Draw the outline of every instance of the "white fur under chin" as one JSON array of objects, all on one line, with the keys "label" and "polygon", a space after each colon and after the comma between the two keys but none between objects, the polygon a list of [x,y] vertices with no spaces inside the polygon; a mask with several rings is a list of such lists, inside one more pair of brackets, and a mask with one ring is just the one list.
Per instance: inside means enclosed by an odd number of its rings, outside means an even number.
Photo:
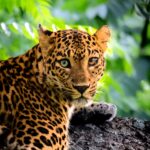
[{"label": "white fur under chin", "polygon": [[71,106],[68,111],[68,115],[69,119],[71,118],[75,108],[75,106]]}]

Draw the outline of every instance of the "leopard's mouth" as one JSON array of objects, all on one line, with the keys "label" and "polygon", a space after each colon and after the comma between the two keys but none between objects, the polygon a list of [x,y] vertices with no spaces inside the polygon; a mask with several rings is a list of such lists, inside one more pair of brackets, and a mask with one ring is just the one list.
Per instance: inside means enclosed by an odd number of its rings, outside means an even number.
[{"label": "leopard's mouth", "polygon": [[71,93],[67,91],[66,90],[65,95],[69,102],[75,106],[78,106],[76,107],[80,106],[81,107],[86,105],[90,103],[88,102],[92,102],[92,96],[87,94],[88,95],[84,94],[75,93]]},{"label": "leopard's mouth", "polygon": [[75,105],[77,107],[81,107],[86,105],[92,101],[92,100],[82,96],[78,98],[77,98],[72,101],[73,105]]},{"label": "leopard's mouth", "polygon": [[88,99],[82,96],[74,100],[79,102],[86,101],[84,102],[88,101]]}]

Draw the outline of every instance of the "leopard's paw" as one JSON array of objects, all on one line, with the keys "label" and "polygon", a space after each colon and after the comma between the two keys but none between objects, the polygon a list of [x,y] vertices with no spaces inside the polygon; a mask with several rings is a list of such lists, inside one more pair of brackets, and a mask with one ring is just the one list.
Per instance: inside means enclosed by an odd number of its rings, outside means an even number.
[{"label": "leopard's paw", "polygon": [[115,117],[117,113],[117,108],[114,104],[106,103],[93,103],[83,108],[77,109],[75,111],[71,120],[72,123],[74,124],[85,123],[83,124],[87,123],[91,123],[98,124],[108,121],[112,121]]},{"label": "leopard's paw", "polygon": [[95,104],[91,104],[91,106],[93,110],[93,111],[98,112],[99,112],[99,114],[103,115],[105,119],[105,121],[112,121],[115,117],[117,113],[117,109],[116,105],[109,103],[93,103]]}]

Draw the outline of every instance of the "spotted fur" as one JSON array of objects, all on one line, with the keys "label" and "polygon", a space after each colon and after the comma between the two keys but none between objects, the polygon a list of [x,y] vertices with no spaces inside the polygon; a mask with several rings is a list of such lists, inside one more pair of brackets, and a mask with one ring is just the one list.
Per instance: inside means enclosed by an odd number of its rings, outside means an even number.
[{"label": "spotted fur", "polygon": [[[68,140],[68,132],[69,120],[71,116],[73,108],[78,106],[82,106],[91,101],[95,93],[97,81],[100,79],[103,74],[104,68],[104,50],[105,52],[107,42],[110,36],[110,32],[107,26],[105,26],[98,30],[93,36],[85,32],[77,30],[64,30],[53,32],[45,30],[39,25],[39,43],[24,54],[15,58],[11,58],[5,61],[0,61],[0,136],[6,137],[5,138],[6,145],[11,149],[24,150],[68,150],[69,143]],[[4,130],[8,132],[5,134]]]}]

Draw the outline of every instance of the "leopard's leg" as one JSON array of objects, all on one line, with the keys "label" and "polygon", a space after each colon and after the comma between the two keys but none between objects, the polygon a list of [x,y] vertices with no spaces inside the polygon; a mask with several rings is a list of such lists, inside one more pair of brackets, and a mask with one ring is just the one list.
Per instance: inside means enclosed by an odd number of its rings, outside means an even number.
[{"label": "leopard's leg", "polygon": [[93,103],[85,107],[77,108],[76,108],[72,117],[72,118],[71,122],[76,124],[77,123],[96,123],[94,124],[102,123],[106,121],[112,121],[116,115],[117,113],[117,109],[116,105],[110,103],[106,103],[102,102],[104,103]]}]

